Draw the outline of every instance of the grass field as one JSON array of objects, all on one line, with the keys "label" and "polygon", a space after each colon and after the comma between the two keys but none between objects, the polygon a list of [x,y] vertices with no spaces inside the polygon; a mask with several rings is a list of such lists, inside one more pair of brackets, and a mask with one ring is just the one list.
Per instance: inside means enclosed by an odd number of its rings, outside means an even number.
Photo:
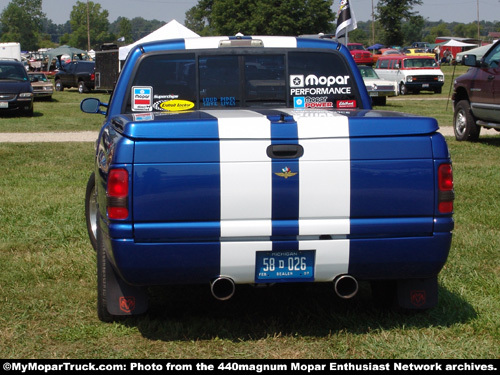
[{"label": "grass field", "polygon": [[[95,254],[87,238],[84,216],[84,195],[86,181],[92,167],[93,143],[57,144],[53,143],[23,144],[0,144],[0,262],[2,269],[0,276],[0,358],[287,358],[298,359],[329,358],[500,358],[500,266],[498,261],[500,245],[500,172],[500,137],[483,136],[478,143],[459,143],[448,137],[454,168],[456,192],[454,240],[448,261],[439,276],[440,304],[425,313],[411,314],[377,309],[373,306],[369,287],[361,283],[361,290],[354,299],[346,301],[336,297],[330,285],[277,286],[268,290],[240,286],[232,300],[220,303],[211,297],[208,286],[153,288],[150,312],[145,316],[111,324],[100,323],[96,315],[96,293]],[[73,105],[83,98],[77,92],[66,91],[56,95],[54,102],[41,103],[58,110],[64,105],[66,116],[53,118],[60,121],[60,126],[52,129],[48,121],[38,125],[30,119],[16,118],[0,119],[0,132],[11,131],[16,126],[27,131],[97,130],[104,117],[78,114]],[[405,100],[387,106],[392,110],[410,111]],[[36,119],[43,120],[56,116],[35,107]],[[418,98],[438,96],[422,94]]]}]

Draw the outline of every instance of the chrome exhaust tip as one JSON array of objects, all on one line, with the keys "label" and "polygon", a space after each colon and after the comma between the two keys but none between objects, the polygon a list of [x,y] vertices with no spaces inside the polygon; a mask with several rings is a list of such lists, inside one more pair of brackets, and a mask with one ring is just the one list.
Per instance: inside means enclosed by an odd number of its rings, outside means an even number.
[{"label": "chrome exhaust tip", "polygon": [[218,276],[215,280],[212,281],[210,286],[213,297],[217,299],[222,301],[230,299],[234,295],[235,291],[235,285],[234,281],[230,278],[222,276]]},{"label": "chrome exhaust tip", "polygon": [[334,290],[338,296],[344,299],[349,299],[355,296],[359,290],[359,286],[357,280],[353,277],[349,275],[342,275],[337,277],[334,281]]}]

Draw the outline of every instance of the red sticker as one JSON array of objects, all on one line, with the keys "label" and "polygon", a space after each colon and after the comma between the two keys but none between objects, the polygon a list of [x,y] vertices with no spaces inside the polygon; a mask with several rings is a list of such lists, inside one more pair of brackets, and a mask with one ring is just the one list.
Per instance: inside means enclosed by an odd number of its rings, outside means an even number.
[{"label": "red sticker", "polygon": [[336,104],[337,104],[337,108],[341,109],[346,108],[356,108],[357,104],[356,105],[356,100],[338,100]]}]

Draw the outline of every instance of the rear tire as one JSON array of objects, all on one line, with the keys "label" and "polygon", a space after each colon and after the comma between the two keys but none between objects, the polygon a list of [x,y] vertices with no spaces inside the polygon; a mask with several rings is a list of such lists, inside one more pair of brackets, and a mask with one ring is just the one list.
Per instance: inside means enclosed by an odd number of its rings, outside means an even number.
[{"label": "rear tire", "polygon": [[469,102],[466,100],[461,100],[456,104],[454,114],[453,125],[454,129],[455,137],[457,141],[477,141],[479,137],[481,128],[480,126],[476,125],[476,120],[471,111]]},{"label": "rear tire", "polygon": [[92,173],[89,178],[86,189],[85,200],[85,213],[87,229],[90,241],[95,251],[97,250],[97,222],[98,218],[97,203],[97,196],[95,186],[95,173]]},{"label": "rear tire", "polygon": [[78,84],[78,91],[80,94],[89,92],[89,91],[84,82],[83,81],[79,81]]},{"label": "rear tire", "polygon": [[400,83],[399,88],[399,94],[402,95],[406,95],[408,94],[408,90],[407,87],[404,83]]},{"label": "rear tire", "polygon": [[56,79],[55,82],[55,90],[59,92],[61,92],[65,89],[64,88],[60,79]]}]

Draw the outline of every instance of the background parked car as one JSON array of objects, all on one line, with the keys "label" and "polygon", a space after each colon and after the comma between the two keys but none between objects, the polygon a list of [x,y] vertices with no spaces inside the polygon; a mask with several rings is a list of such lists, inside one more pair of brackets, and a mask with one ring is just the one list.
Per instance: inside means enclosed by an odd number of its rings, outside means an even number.
[{"label": "background parked car", "polygon": [[51,99],[54,91],[54,87],[53,85],[44,73],[38,72],[29,72],[30,81],[33,88],[33,93],[35,98],[44,98]]},{"label": "background parked car", "polygon": [[373,56],[372,55],[373,60],[373,64],[375,65],[377,61],[381,56],[392,55],[396,54],[397,55],[402,55],[402,54],[399,50],[392,48],[382,48],[378,50],[377,50]]},{"label": "background parked car", "polygon": [[377,74],[372,67],[368,66],[358,66],[368,92],[372,100],[372,103],[376,105],[386,105],[386,101],[388,96],[394,96],[398,95],[398,86],[396,81],[390,81],[381,79]]},{"label": "background parked car", "polygon": [[33,90],[27,73],[22,63],[13,59],[6,59],[4,60],[0,60],[0,113],[19,112],[28,116],[33,116]]},{"label": "background parked car", "polygon": [[373,60],[372,55],[362,44],[358,43],[348,43],[347,46],[356,63],[356,64],[363,65],[373,65]]},{"label": "background parked car", "polygon": [[425,49],[419,48],[408,48],[406,49],[405,50],[405,55],[412,56],[422,56],[435,57],[435,54],[431,52],[427,52]]},{"label": "background parked car", "polygon": [[379,58],[375,67],[375,70],[380,77],[384,79],[397,81],[399,86],[399,95],[407,95],[409,92],[418,93],[421,91],[433,91],[441,94],[444,83],[444,75],[434,57],[426,56],[388,55]]}]

